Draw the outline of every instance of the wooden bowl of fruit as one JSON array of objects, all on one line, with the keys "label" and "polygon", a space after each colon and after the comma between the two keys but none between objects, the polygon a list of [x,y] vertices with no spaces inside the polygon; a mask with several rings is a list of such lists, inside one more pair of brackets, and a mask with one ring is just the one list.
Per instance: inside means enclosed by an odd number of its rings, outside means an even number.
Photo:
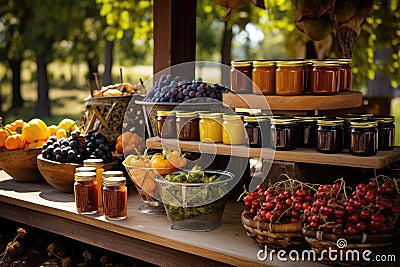
[{"label": "wooden bowl of fruit", "polygon": [[21,182],[34,182],[44,180],[40,173],[38,169],[36,158],[41,152],[43,148],[36,148],[34,149],[22,149],[14,150],[0,149],[0,169],[2,169],[8,174],[16,181]]},{"label": "wooden bowl of fruit", "polygon": [[84,135],[77,131],[72,132],[70,137],[58,139],[52,136],[43,147],[43,153],[37,156],[37,166],[44,179],[57,190],[66,193],[73,193],[74,176],[76,168],[82,166],[83,160],[90,158],[102,158],[104,163],[103,166],[104,170],[116,169],[118,166],[118,161],[114,160],[111,152],[106,143],[106,137],[96,132],[92,132]]}]

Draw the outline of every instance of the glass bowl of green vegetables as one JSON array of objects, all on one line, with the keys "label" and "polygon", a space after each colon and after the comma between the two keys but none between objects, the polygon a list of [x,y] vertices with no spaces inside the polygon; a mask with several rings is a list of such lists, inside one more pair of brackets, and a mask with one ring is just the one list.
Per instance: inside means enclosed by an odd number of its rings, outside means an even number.
[{"label": "glass bowl of green vegetables", "polygon": [[164,204],[168,220],[170,221],[172,229],[180,230],[203,231],[210,231],[220,226],[221,220],[225,206],[226,200],[226,196],[232,187],[231,185],[234,181],[234,174],[226,171],[202,170],[196,165],[192,170],[174,172],[174,173],[163,176],[159,175],[154,178],[157,184],[157,190],[160,199]]}]

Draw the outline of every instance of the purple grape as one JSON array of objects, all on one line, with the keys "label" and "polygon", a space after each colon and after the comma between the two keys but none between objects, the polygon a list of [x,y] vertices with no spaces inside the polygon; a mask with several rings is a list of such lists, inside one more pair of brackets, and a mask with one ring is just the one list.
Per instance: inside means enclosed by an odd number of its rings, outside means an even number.
[{"label": "purple grape", "polygon": [[174,97],[174,93],[170,91],[171,92],[169,92],[165,95],[170,98],[173,98]]},{"label": "purple grape", "polygon": [[175,95],[179,94],[178,93],[178,89],[176,88],[174,88],[170,91]]},{"label": "purple grape", "polygon": [[222,100],[222,94],[220,93],[218,93],[217,92],[216,97],[218,100]]},{"label": "purple grape", "polygon": [[176,99],[175,98],[172,98],[168,101],[172,103],[176,102]]},{"label": "purple grape", "polygon": [[198,92],[196,94],[195,92],[195,97],[200,98],[198,97],[202,97],[202,93]]},{"label": "purple grape", "polygon": [[189,96],[185,96],[184,100],[186,101],[190,100],[190,97]]},{"label": "purple grape", "polygon": [[179,92],[177,95],[178,100],[179,99],[183,99],[183,95],[184,96],[182,92]]},{"label": "purple grape", "polygon": [[199,86],[197,89],[198,92],[203,93],[205,91],[204,88],[205,87]]},{"label": "purple grape", "polygon": [[213,92],[210,93],[210,98],[216,98],[216,94]]},{"label": "purple grape", "polygon": [[192,98],[194,98],[196,94],[194,91],[190,91],[189,93],[189,97]]},{"label": "purple grape", "polygon": [[185,96],[189,95],[189,90],[188,89],[184,89],[182,92],[184,96],[185,94]]}]

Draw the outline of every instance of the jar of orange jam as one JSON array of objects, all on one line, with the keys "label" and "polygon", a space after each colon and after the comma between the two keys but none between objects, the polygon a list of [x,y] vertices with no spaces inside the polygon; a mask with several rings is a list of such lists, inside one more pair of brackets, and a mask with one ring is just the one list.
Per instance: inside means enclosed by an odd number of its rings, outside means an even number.
[{"label": "jar of orange jam", "polygon": [[311,73],[311,93],[315,95],[334,95],[339,93],[340,89],[339,63],[338,60],[314,60],[313,63],[313,70]]},{"label": "jar of orange jam", "polygon": [[102,195],[101,191],[102,185],[102,176],[104,171],[103,164],[103,160],[101,159],[87,159],[83,161],[83,166],[86,167],[95,167],[96,169],[96,177],[98,196],[98,206],[101,207],[102,205]]},{"label": "jar of orange jam", "polygon": [[222,142],[222,114],[218,113],[200,113],[199,116],[200,120],[199,123],[199,127],[200,141],[203,142],[209,142],[218,143]]},{"label": "jar of orange jam", "polygon": [[289,95],[293,96],[296,95],[300,95],[303,93],[304,77],[304,68],[305,60],[297,60],[293,61],[278,61],[276,64],[277,67],[276,72],[276,95]]},{"label": "jar of orange jam", "polygon": [[255,85],[252,89],[253,94],[273,95],[276,93],[275,86],[276,65],[275,61],[253,61],[253,68],[252,79]]},{"label": "jar of orange jam", "polygon": [[103,183],[103,209],[104,215],[106,219],[115,220],[119,220],[127,218],[127,196],[126,177],[107,177],[109,178],[104,178]]}]

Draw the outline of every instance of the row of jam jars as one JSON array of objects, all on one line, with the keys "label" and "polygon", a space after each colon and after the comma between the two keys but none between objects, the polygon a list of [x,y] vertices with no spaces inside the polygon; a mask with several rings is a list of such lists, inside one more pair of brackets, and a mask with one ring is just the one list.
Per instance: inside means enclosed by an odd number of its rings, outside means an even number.
[{"label": "row of jam jars", "polygon": [[[107,171],[103,173],[101,190],[103,201],[103,212],[106,219],[115,220],[125,219],[127,215],[127,194],[126,179],[121,171]],[[95,168],[89,167],[78,167],[75,172],[74,193],[77,212],[81,214],[92,214],[98,212],[98,193],[99,191],[96,176]]]}]

